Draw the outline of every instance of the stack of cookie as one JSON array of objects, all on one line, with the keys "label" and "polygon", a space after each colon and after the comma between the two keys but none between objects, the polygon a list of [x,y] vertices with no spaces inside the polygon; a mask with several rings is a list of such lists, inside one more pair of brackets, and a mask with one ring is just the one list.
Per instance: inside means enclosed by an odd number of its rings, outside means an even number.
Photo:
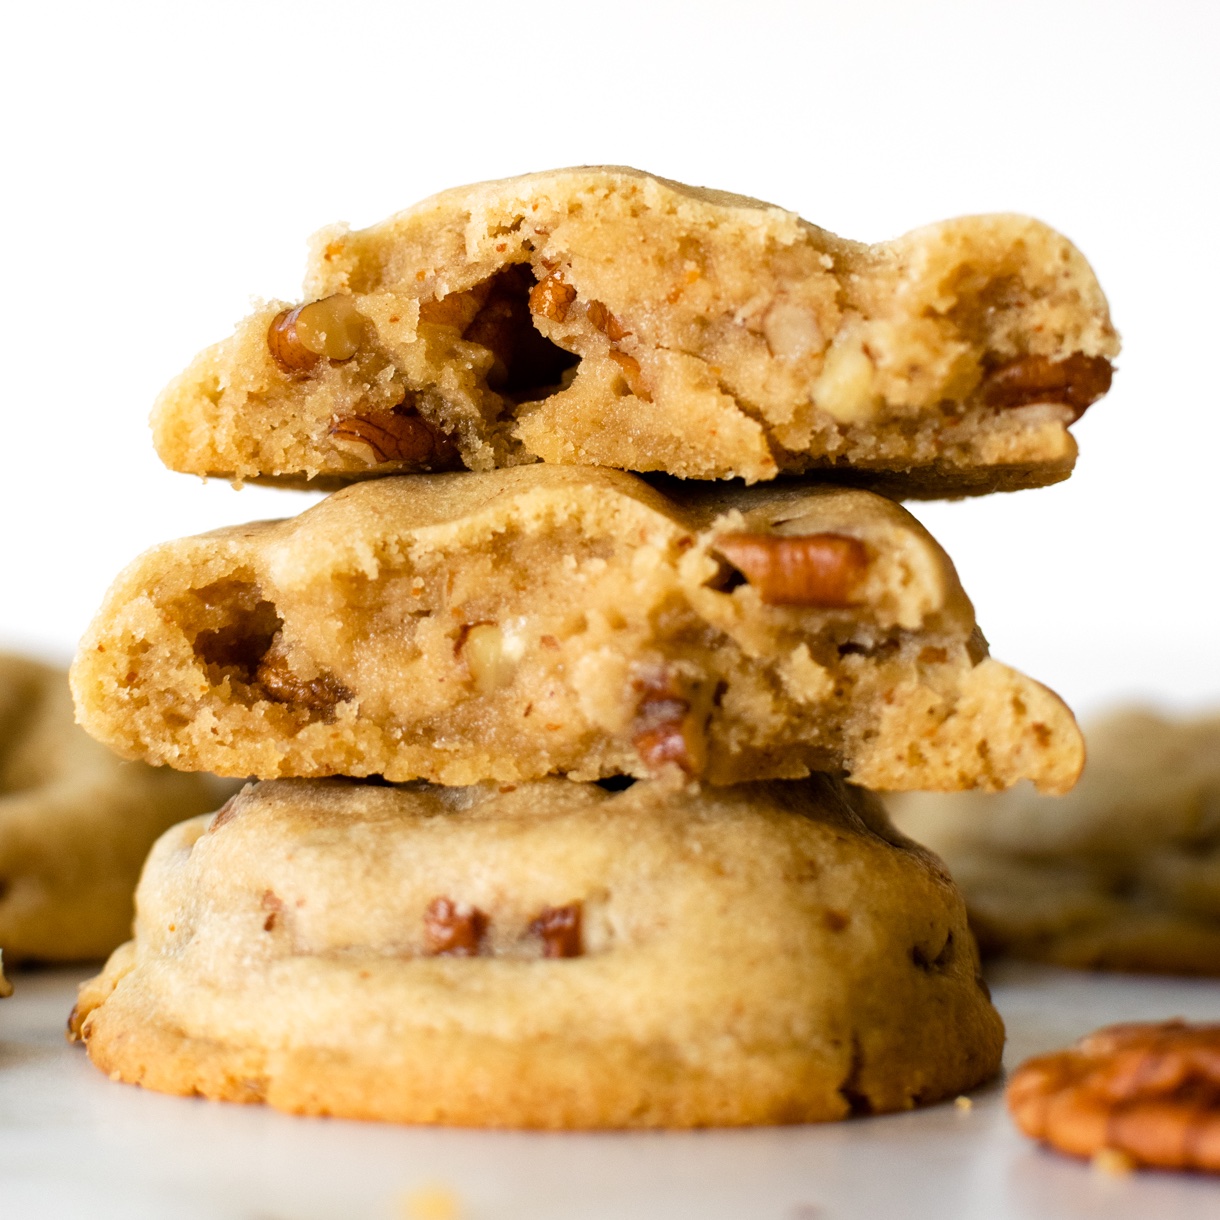
[{"label": "stack of cookie", "polygon": [[624,171],[579,169],[448,192],[366,231],[327,230],[314,243],[303,304],[272,303],[199,358],[158,402],[153,427],[160,455],[178,471],[342,489],[294,519],[229,529],[153,549],[120,576],[81,646],[72,677],[82,723],[125,756],[259,779],[214,816],[183,823],[159,840],[141,880],[135,936],[83,990],[72,1024],[104,1071],[161,1090],[269,1103],[295,1111],[475,1125],[660,1126],[805,1121],[906,1107],[969,1089],[997,1071],[1003,1030],[983,988],[960,897],[935,858],[894,833],[868,789],[1002,789],[1025,777],[1055,793],[1075,782],[1084,754],[1071,712],[1048,690],[992,659],[948,557],[905,509],[876,493],[959,495],[1051,483],[1069,474],[1076,453],[1067,426],[1107,388],[1117,343],[1099,287],[1077,250],[1042,224],[1010,216],[955,220],[873,248],[839,239],[773,206]]}]

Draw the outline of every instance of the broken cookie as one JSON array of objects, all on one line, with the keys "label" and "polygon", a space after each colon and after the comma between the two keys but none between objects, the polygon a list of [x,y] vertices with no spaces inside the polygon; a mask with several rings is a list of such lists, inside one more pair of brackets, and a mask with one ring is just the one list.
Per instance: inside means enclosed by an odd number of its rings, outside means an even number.
[{"label": "broken cookie", "polygon": [[333,486],[385,473],[458,469],[486,470],[533,461],[665,472],[685,478],[767,480],[782,472],[827,471],[907,496],[961,495],[1047,484],[1068,477],[1077,451],[1068,426],[1108,389],[1119,344],[1104,297],[1087,262],[1069,241],[1038,221],[1008,214],[948,220],[871,247],[837,237],[777,207],[623,168],[557,170],[447,191],[367,230],[328,229],[313,241],[303,302],[270,302],[241,324],[233,337],[206,351],[163,393],[152,415],[155,444],[167,466],[188,473]]},{"label": "broken cookie", "polygon": [[635,476],[612,471],[534,465],[509,471],[376,480],[343,490],[292,520],[239,526],[153,548],[120,576],[82,644],[72,675],[82,724],[127,757],[258,778],[370,775],[456,784],[525,780],[561,772],[580,779],[677,771],[718,784],[840,770],[871,789],[997,789],[1027,777],[1049,792],[1067,790],[1082,767],[1082,745],[1071,713],[1051,691],[991,659],[949,559],[914,518],[893,502],[865,491],[778,485],[738,490],[672,483],[666,496]]},{"label": "broken cookie", "polygon": [[135,935],[82,990],[69,1027],[103,1073],[159,1091],[275,1106],[293,1112],[419,1123],[535,1128],[678,1127],[821,1121],[923,1105],[974,1087],[998,1072],[1004,1030],[982,983],[960,898],[934,858],[893,833],[874,799],[828,776],[805,781],[702,790],[681,782],[643,781],[618,792],[557,779],[504,788],[391,787],[343,780],[270,782],[249,787],[220,812],[176,826],[154,847],[140,883]]}]

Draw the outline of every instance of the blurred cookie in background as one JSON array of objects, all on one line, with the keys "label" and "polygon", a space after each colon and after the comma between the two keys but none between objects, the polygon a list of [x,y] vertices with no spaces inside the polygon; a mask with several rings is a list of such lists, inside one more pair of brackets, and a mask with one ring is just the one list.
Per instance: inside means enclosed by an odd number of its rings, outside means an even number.
[{"label": "blurred cookie in background", "polygon": [[1000,953],[1072,967],[1220,976],[1220,713],[1193,719],[1168,718],[1142,708],[1124,708],[1086,726],[1088,760],[1082,780],[1068,796],[1041,797],[1027,784],[1003,794],[908,794],[888,798],[890,811],[901,830],[941,855],[966,896],[971,922],[984,953]]},{"label": "blurred cookie in background", "polygon": [[169,826],[215,807],[234,786],[204,775],[191,775],[121,760],[75,725],[66,672],[17,655],[0,652],[0,942],[10,966],[25,960],[64,961],[103,957],[130,935],[134,888],[150,845]]}]

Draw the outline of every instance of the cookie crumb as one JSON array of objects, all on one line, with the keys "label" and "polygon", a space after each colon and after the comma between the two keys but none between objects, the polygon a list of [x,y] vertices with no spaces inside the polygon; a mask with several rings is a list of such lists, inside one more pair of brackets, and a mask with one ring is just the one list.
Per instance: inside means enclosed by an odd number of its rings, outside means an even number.
[{"label": "cookie crumb", "polygon": [[1126,1153],[1118,1149],[1106,1147],[1096,1152],[1091,1159],[1091,1164],[1094,1171],[1098,1173],[1113,1177],[1121,1177],[1130,1174],[1136,1167],[1134,1160]]},{"label": "cookie crumb", "polygon": [[456,1195],[444,1186],[429,1186],[413,1191],[405,1197],[402,1214],[404,1220],[461,1220],[462,1212],[460,1201]]},{"label": "cookie crumb", "polygon": [[954,1099],[955,1108],[963,1112],[968,1112],[972,1110],[974,1106],[973,1100],[969,1097],[964,1095],[960,1095]]}]

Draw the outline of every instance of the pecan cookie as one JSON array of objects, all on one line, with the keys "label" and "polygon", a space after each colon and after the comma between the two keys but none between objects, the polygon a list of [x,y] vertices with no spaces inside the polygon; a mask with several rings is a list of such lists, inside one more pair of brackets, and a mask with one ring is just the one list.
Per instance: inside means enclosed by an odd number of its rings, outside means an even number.
[{"label": "pecan cookie", "polygon": [[421,1123],[552,1128],[699,1126],[805,1122],[902,1109],[957,1094],[994,1076],[999,1065],[1004,1030],[986,995],[960,897],[934,857],[895,835],[872,797],[826,776],[805,781],[711,789],[669,780],[641,781],[619,792],[556,778],[513,787],[380,786],[348,780],[278,780],[249,787],[217,814],[174,827],[154,848],[140,883],[135,935],[83,989],[69,1025],[103,1073],[159,1091],[269,1104],[288,1111]]},{"label": "pecan cookie", "polygon": [[1080,784],[1066,797],[1050,799],[1020,788],[996,797],[905,795],[890,802],[899,827],[943,856],[966,896],[973,925],[984,949],[1071,966],[1220,976],[1220,716],[1172,720],[1142,709],[1125,709],[1091,726],[1087,734],[1089,761]]},{"label": "pecan cookie", "polygon": [[1013,1075],[1005,1092],[1013,1119],[1024,1133],[1078,1158],[1115,1152],[1137,1166],[1220,1173],[1220,1025],[1191,1025],[1175,1020],[1157,1024],[1127,1024],[1097,1030],[1069,1049],[1026,1061]]},{"label": "pecan cookie", "polygon": [[853,781],[874,789],[1004,787],[1026,776],[1052,792],[1070,788],[1082,765],[1082,745],[1072,715],[1053,693],[990,658],[948,557],[904,509],[867,491],[772,485],[734,491],[674,485],[669,497],[624,472],[534,465],[507,471],[383,479],[345,489],[290,521],[236,527],[155,548],[121,574],[81,646],[72,676],[83,725],[128,757],[259,778],[378,774],[395,781],[423,778],[449,784],[525,780],[556,772],[587,780],[622,773],[644,776],[672,767],[719,784],[845,769]]},{"label": "pecan cookie", "polygon": [[75,726],[66,673],[21,657],[0,653],[0,942],[11,964],[26,959],[57,961],[103,957],[130,934],[133,893],[144,857],[153,841],[170,825],[214,806],[219,790],[211,779],[122,761]]},{"label": "pecan cookie", "polygon": [[1077,452],[1068,427],[1108,386],[1119,342],[1093,271],[1068,240],[1037,221],[1014,215],[973,216],[935,224],[873,247],[841,239],[773,206],[623,168],[561,170],[450,190],[367,230],[325,229],[313,242],[302,303],[270,302],[241,324],[233,337],[206,351],[163,393],[152,415],[156,447],[167,466],[194,474],[339,484],[383,473],[460,468],[482,470],[534,460],[666,472],[688,478],[772,479],[780,471],[836,470],[904,495],[958,495],[1047,484],[1068,477]]}]

